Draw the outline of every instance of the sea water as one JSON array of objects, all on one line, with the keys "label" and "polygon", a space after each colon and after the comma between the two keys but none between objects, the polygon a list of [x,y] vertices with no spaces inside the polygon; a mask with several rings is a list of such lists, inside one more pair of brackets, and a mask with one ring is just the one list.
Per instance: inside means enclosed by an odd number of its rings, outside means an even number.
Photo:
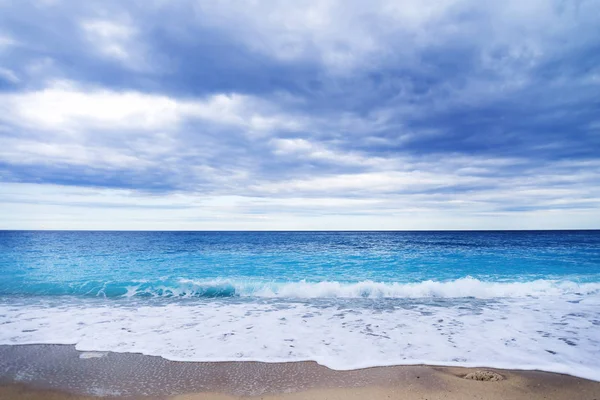
[{"label": "sea water", "polygon": [[50,232],[0,231],[0,344],[74,344],[80,351],[141,353],[181,361],[257,361],[272,362],[312,360],[335,370],[399,364],[429,364],[545,370],[600,380],[600,231],[462,232]]}]

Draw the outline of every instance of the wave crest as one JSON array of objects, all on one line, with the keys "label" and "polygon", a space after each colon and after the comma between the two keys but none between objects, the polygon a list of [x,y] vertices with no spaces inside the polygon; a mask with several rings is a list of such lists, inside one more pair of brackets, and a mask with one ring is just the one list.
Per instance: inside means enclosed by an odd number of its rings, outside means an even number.
[{"label": "wave crest", "polygon": [[18,286],[0,283],[0,295],[34,295],[51,296],[62,295],[115,298],[124,297],[200,298],[241,297],[274,298],[430,298],[484,298],[572,295],[587,295],[600,294],[600,282],[579,283],[574,281],[542,280],[523,282],[510,282],[484,281],[470,277],[466,277],[450,281],[436,281],[430,280],[412,283],[363,281],[353,282],[322,281],[318,282],[304,281],[289,281],[285,282],[244,279],[210,279],[198,280],[183,278],[168,278],[144,281],[143,280],[123,282],[115,281],[90,281],[74,283],[65,283],[47,282]]},{"label": "wave crest", "polygon": [[580,283],[569,281],[538,280],[527,282],[493,282],[483,281],[470,277],[443,282],[431,280],[413,283],[391,283],[368,281],[349,283],[333,281],[310,282],[306,281],[288,282],[273,282],[224,280],[201,280],[179,279],[175,285],[152,285],[144,284],[128,287],[126,296],[192,297],[234,297],[293,298],[460,298],[471,297],[476,298],[517,297],[572,294],[590,295],[600,292],[600,283]]}]

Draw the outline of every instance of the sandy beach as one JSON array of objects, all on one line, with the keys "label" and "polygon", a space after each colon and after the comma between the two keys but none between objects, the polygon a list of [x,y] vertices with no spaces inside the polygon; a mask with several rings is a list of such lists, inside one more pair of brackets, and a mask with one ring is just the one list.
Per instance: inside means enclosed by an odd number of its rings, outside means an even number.
[{"label": "sandy beach", "polygon": [[[0,399],[91,399],[101,397],[139,399],[168,399],[187,400],[252,398],[264,400],[329,399],[404,399],[408,400],[511,399],[574,399],[589,400],[600,399],[600,383],[570,376],[536,371],[522,371],[479,368],[466,368],[419,366],[380,367],[348,371],[335,371],[312,362],[278,363],[237,362],[207,363],[174,362],[155,357],[132,354],[78,352],[71,346],[45,345],[0,346]],[[466,377],[486,379],[492,380],[470,379]]]}]

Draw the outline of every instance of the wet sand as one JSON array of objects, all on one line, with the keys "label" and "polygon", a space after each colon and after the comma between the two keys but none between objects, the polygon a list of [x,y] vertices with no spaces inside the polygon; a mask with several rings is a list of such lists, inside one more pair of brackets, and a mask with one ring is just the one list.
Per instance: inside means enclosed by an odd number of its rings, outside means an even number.
[{"label": "wet sand", "polygon": [[[80,353],[71,346],[43,345],[0,346],[0,399],[53,399],[90,399],[99,397],[191,400],[198,399],[224,399],[251,398],[267,400],[326,399],[404,399],[408,400],[511,399],[563,399],[600,400],[600,383],[564,375],[534,371],[523,371],[420,366],[379,367],[350,371],[334,371],[313,362],[276,363],[238,362],[208,363],[173,362],[156,357],[133,354],[103,353]],[[498,381],[481,381],[465,379],[466,375],[479,370],[492,371],[503,377]]]}]

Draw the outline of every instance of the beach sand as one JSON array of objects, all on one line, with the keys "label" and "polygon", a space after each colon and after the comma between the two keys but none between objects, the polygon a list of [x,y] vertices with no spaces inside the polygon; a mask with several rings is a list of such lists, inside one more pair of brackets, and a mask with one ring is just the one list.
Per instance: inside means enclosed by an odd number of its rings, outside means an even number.
[{"label": "beach sand", "polygon": [[[94,353],[83,355],[71,346],[36,346],[0,346],[0,399],[29,399],[33,400],[92,399],[97,397],[189,400],[250,398],[268,400],[326,399],[330,400],[377,399],[435,400],[490,399],[531,399],[600,400],[600,383],[564,375],[534,371],[499,370],[495,369],[418,366],[380,367],[349,371],[334,371],[313,362],[275,363],[239,362],[205,363],[172,362],[161,358],[136,354]],[[499,381],[481,381],[464,378],[475,371],[491,371],[501,376]]]}]

